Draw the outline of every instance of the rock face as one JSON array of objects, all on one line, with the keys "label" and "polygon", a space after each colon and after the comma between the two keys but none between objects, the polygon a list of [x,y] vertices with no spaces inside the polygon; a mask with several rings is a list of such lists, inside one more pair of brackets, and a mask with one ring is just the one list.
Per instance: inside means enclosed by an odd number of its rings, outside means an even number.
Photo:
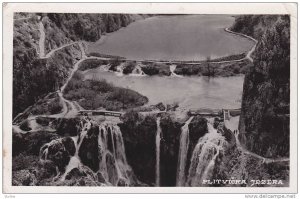
[{"label": "rock face", "polygon": [[[277,16],[276,20],[272,18],[274,22],[272,26],[269,24],[265,27],[265,31],[260,38],[253,57],[254,62],[254,66],[250,68],[250,72],[246,75],[244,83],[242,102],[242,109],[240,121],[240,138],[241,144],[251,151],[265,157],[289,157],[289,127],[290,83],[290,22],[288,16]],[[256,20],[266,20],[265,18]],[[257,36],[258,33],[252,33]]]},{"label": "rock face", "polygon": [[186,169],[186,173],[188,173],[188,169],[190,166],[192,155],[196,145],[197,145],[199,138],[203,136],[207,133],[208,133],[207,124],[207,120],[204,118],[200,116],[197,116],[193,118],[189,125],[189,144],[187,156]]},{"label": "rock face", "polygon": [[[143,182],[149,185],[154,185],[156,177],[155,175],[156,163],[156,134],[157,128],[156,123],[157,117],[161,117],[160,124],[161,129],[160,156],[160,186],[176,186],[176,180],[179,149],[179,145],[181,129],[184,123],[176,121],[170,114],[166,113],[160,114],[162,115],[143,116],[135,112],[131,112],[124,115],[123,123],[119,124],[124,140],[125,144],[127,159],[138,179]],[[188,162],[190,161],[192,153],[200,137],[207,133],[207,128],[206,119],[199,117],[195,117],[189,125],[190,133],[190,140],[188,156]],[[186,168],[188,169],[189,162]]]},{"label": "rock face", "polygon": [[130,112],[124,115],[123,123],[119,124],[122,134],[124,141],[128,163],[132,168],[134,172],[138,179],[147,184],[154,184],[155,180],[155,163],[156,159],[155,146],[156,124],[156,117],[146,116],[145,118],[135,112]]},{"label": "rock face", "polygon": [[41,159],[49,160],[53,162],[58,168],[60,171],[64,171],[65,167],[69,162],[71,157],[75,154],[75,145],[71,137],[65,137],[60,139],[54,140],[46,144],[40,149],[41,153],[40,155]]},{"label": "rock face", "polygon": [[83,140],[80,148],[79,149],[79,156],[83,164],[88,166],[89,167],[95,172],[97,172],[99,169],[99,162],[101,158],[99,153],[98,150],[98,143],[99,127],[97,126],[93,126],[88,132],[86,136],[87,137],[82,138]]},{"label": "rock face", "polygon": [[168,115],[166,114],[161,117],[161,121],[160,124],[162,132],[161,136],[160,163],[160,176],[161,180],[160,185],[163,186],[175,186],[176,184],[176,176],[178,159],[179,147],[179,142],[181,130],[181,128],[183,124],[175,121]]}]

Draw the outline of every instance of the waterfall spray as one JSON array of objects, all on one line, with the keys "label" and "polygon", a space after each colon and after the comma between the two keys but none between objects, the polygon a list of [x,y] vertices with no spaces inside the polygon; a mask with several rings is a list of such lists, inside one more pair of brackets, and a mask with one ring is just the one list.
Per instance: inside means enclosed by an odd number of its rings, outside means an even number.
[{"label": "waterfall spray", "polygon": [[185,182],[185,169],[186,165],[188,148],[189,144],[189,130],[188,126],[191,121],[192,121],[193,117],[193,116],[188,119],[185,124],[181,129],[180,142],[179,153],[177,170],[176,185],[177,186],[184,186]]},{"label": "waterfall spray", "polygon": [[[103,123],[99,125],[98,146],[99,169],[100,170],[96,171],[101,173],[107,184],[118,185],[119,183],[124,185],[128,185],[133,181],[129,175],[132,171],[131,167],[128,165],[126,157],[124,144],[122,134],[119,127],[115,124],[109,123]],[[71,157],[69,162],[60,178],[61,181],[64,181],[69,172],[70,172],[75,168],[84,171],[83,166],[84,166],[80,159],[79,155],[79,151],[84,139],[87,135],[92,125],[91,121],[85,119],[85,124],[81,123],[82,130],[78,136],[72,137],[76,150],[74,156]],[[61,139],[57,139],[52,141],[41,148],[40,156],[42,160],[46,160],[48,156],[49,150],[48,152],[49,146],[59,142],[61,143]]]},{"label": "waterfall spray", "polygon": [[159,186],[160,184],[160,147],[161,135],[160,118],[159,116],[157,119],[157,124],[156,141],[156,186]]},{"label": "waterfall spray", "polygon": [[190,186],[201,186],[203,181],[203,180],[207,180],[211,178],[216,161],[217,157],[219,156],[220,152],[223,148],[224,143],[225,139],[221,134],[217,133],[217,130],[213,128],[213,126],[209,120],[207,124],[208,132],[208,133],[204,135],[204,136],[200,138],[194,150],[191,158],[191,162],[189,170],[188,178],[186,184]]}]

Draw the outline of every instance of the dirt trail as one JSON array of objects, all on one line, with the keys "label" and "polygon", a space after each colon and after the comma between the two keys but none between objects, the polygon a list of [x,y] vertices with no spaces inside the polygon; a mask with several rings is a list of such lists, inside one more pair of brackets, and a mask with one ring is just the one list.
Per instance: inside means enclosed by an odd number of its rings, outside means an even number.
[{"label": "dirt trail", "polygon": [[232,117],[228,120],[226,120],[224,121],[225,127],[229,129],[233,132],[234,132],[234,136],[236,141],[237,147],[239,149],[245,154],[251,155],[252,156],[258,159],[262,160],[262,162],[266,164],[278,162],[289,162],[289,158],[266,158],[250,151],[244,148],[241,144],[238,137],[239,137],[239,133],[240,133],[238,129],[239,117]]},{"label": "dirt trail", "polygon": [[55,49],[53,49],[47,54],[46,55],[44,58],[50,58],[55,52],[60,50],[66,47],[79,43],[80,42],[73,42],[66,44],[59,47]]},{"label": "dirt trail", "polygon": [[41,58],[45,58],[45,35],[44,26],[42,22],[42,19],[39,23],[39,30],[40,34],[39,45],[39,52],[40,50],[39,57]]}]

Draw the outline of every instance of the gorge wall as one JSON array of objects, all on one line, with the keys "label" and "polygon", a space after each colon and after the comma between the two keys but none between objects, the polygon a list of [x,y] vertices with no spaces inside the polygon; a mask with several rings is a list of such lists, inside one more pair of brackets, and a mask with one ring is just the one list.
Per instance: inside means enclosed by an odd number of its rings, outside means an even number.
[{"label": "gorge wall", "polygon": [[[185,124],[174,119],[169,113],[163,113],[158,116],[153,115],[145,116],[135,112],[129,112],[124,115],[123,122],[119,124],[124,140],[124,141],[128,163],[132,168],[137,178],[141,181],[149,185],[155,185],[156,175],[155,177],[156,163],[156,158],[155,139],[157,128],[156,123],[157,117],[160,117],[161,136],[160,147],[160,186],[176,186],[176,178],[178,163],[180,134],[182,133],[181,127]],[[187,176],[188,169],[190,165],[190,162],[193,151],[200,137],[207,133],[206,119],[196,116],[198,117],[193,118],[191,122],[188,126],[190,133],[186,169],[185,173]]]},{"label": "gorge wall", "polygon": [[232,28],[232,30],[250,35],[259,40],[253,56],[253,65],[245,77],[242,101],[242,110],[239,127],[240,131],[240,141],[247,149],[264,157],[289,157],[289,127],[290,83],[290,21],[289,16],[245,16],[237,17],[235,25]]},{"label": "gorge wall", "polygon": [[45,95],[58,89],[69,75],[70,71],[75,63],[80,59],[80,50],[77,44],[71,45],[56,52],[48,58],[40,56],[39,41],[41,36],[40,31],[40,22],[43,23],[45,36],[44,47],[45,55],[52,50],[75,41],[83,40],[93,42],[101,38],[103,34],[115,31],[126,26],[133,21],[149,16],[147,15],[108,14],[74,14],[50,13],[46,14],[38,13],[17,13],[14,20],[13,51],[13,117],[24,110],[29,106],[34,104],[37,100]]}]

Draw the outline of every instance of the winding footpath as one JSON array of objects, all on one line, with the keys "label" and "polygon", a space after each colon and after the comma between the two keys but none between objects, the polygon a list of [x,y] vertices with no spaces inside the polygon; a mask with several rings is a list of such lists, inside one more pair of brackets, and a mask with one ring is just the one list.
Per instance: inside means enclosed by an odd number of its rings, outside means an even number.
[{"label": "winding footpath", "polygon": [[267,164],[281,162],[285,162],[289,163],[289,158],[268,158],[261,156],[246,149],[242,146],[239,140],[239,133],[240,133],[238,129],[239,117],[232,117],[223,121],[226,128],[230,129],[234,134],[234,135],[236,142],[237,147],[242,153],[247,154],[256,158],[262,160],[263,163]]},{"label": "winding footpath", "polygon": [[289,162],[289,158],[276,158],[274,159],[270,158],[266,158],[250,151],[244,148],[241,144],[238,137],[239,136],[239,132],[238,129],[234,135],[236,140],[237,146],[244,154],[247,154],[252,156],[258,159],[261,159],[263,163],[267,164],[279,162]]},{"label": "winding footpath", "polygon": [[42,22],[42,20],[40,20],[39,25],[40,38],[39,41],[39,57],[41,58],[45,58],[45,33],[44,26]]},{"label": "winding footpath", "polygon": [[[33,129],[28,132],[36,131],[40,130],[40,126],[36,123],[36,119],[39,117],[50,118],[56,119],[54,118],[70,117],[74,117],[77,115],[78,111],[78,106],[77,106],[72,102],[68,100],[63,97],[63,92],[69,82],[75,73],[78,69],[79,64],[83,61],[87,59],[84,48],[81,41],[80,43],[79,41],[66,44],[58,48],[51,50],[46,56],[45,53],[45,34],[44,27],[42,21],[40,21],[39,24],[40,37],[39,42],[39,47],[40,51],[39,54],[39,58],[43,59],[50,58],[55,52],[72,45],[77,44],[79,45],[81,53],[81,60],[80,60],[75,64],[71,73],[69,77],[63,86],[57,92],[61,102],[63,106],[62,111],[61,113],[50,115],[36,115],[27,117],[27,121],[29,121],[29,126]],[[22,133],[26,133],[25,131],[21,130],[19,126],[14,124],[13,125],[13,129],[17,132]],[[15,121],[24,114],[24,112],[28,111],[30,109],[26,109],[25,111],[19,114],[15,117],[13,121]],[[92,57],[88,59],[91,59],[95,57]],[[51,131],[53,129],[47,129]]]}]

